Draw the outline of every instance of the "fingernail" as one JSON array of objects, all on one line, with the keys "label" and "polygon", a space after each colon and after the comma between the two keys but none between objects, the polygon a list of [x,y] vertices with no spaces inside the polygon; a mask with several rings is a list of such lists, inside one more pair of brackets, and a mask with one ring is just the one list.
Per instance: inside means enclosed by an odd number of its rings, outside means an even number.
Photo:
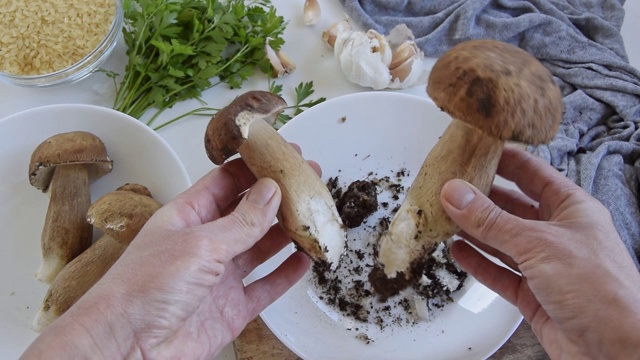
[{"label": "fingernail", "polygon": [[472,202],[476,195],[472,188],[470,184],[465,181],[457,179],[448,182],[446,186],[446,192],[444,197],[452,206],[459,210],[462,210],[468,206]]},{"label": "fingernail", "polygon": [[276,190],[276,184],[274,181],[266,179],[259,179],[249,191],[247,195],[246,200],[250,202],[257,205],[262,206],[266,205],[274,195]]}]

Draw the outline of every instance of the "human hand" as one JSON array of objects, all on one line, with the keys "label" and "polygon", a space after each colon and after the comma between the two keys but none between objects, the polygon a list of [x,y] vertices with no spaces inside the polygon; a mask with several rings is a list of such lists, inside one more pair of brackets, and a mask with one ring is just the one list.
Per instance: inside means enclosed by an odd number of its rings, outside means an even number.
[{"label": "human hand", "polygon": [[633,358],[638,356],[637,350],[640,343],[640,275],[619,236],[605,207],[575,184],[539,159],[517,148],[506,146],[498,168],[498,174],[516,183],[523,193],[496,187],[490,193],[491,200],[463,180],[451,180],[442,188],[441,201],[448,214],[463,230],[461,235],[478,248],[502,261],[509,269],[496,265],[463,240],[454,242],[451,249],[452,256],[468,273],[516,306],[530,324],[534,333],[551,358]]},{"label": "human hand", "polygon": [[[65,344],[64,340],[72,334],[86,338],[81,341],[75,340],[76,352],[63,351],[73,357],[89,352],[91,358],[127,358],[134,357],[175,359],[180,358],[210,358],[238,336],[247,323],[300,279],[309,266],[309,258],[297,251],[269,275],[246,286],[241,282],[248,273],[292,242],[278,225],[272,226],[280,202],[281,191],[272,179],[255,179],[242,161],[234,160],[212,171],[186,191],[159,210],[148,222],[118,261],[102,279],[66,313],[52,324],[31,347],[35,350],[41,342]],[[246,195],[239,200],[239,195],[255,182]],[[51,344],[46,355],[51,355],[51,348]]]}]

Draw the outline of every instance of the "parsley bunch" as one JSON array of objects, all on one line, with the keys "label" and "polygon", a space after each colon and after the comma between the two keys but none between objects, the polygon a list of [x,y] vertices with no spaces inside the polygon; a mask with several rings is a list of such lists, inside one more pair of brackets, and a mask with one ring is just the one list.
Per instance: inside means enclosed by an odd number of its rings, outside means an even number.
[{"label": "parsley bunch", "polygon": [[164,110],[185,99],[199,99],[203,91],[221,83],[226,83],[232,88],[237,88],[258,69],[266,73],[272,70],[264,50],[266,38],[271,38],[269,42],[272,48],[279,49],[285,41],[281,37],[286,24],[283,18],[277,15],[269,0],[220,0],[123,0],[125,20],[123,34],[127,47],[128,62],[125,69],[125,74],[117,90],[114,108],[139,119],[148,109],[156,107],[157,111],[148,122],[149,126]]}]

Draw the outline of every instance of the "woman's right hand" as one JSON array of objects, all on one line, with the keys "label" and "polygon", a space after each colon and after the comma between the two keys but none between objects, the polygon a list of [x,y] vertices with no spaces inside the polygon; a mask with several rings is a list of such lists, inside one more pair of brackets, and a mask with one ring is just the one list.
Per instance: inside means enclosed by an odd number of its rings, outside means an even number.
[{"label": "woman's right hand", "polygon": [[[640,274],[619,236],[605,207],[578,186],[541,160],[517,148],[506,146],[498,170],[498,174],[516,183],[523,193],[494,186],[490,195],[491,200],[470,184],[458,179],[451,180],[442,188],[441,201],[448,214],[463,230],[462,236],[470,242],[455,241],[451,249],[453,257],[468,273],[519,308],[548,354],[554,359],[599,358],[631,359],[640,357]],[[495,265],[468,243],[501,260],[510,269]]]}]

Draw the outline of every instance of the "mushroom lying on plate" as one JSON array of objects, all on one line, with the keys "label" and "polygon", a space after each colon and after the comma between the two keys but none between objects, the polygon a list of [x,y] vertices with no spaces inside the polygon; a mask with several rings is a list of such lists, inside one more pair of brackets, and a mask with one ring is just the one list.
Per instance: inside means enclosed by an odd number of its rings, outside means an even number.
[{"label": "mushroom lying on plate", "polygon": [[74,259],[62,269],[51,285],[45,297],[41,308],[33,321],[33,328],[39,332],[64,313],[106,273],[126,249],[147,221],[162,205],[151,197],[148,188],[138,184],[127,184],[114,191],[106,194],[97,200],[88,210],[85,220],[105,233],[94,244]]},{"label": "mushroom lying on plate", "polygon": [[386,233],[379,242],[378,265],[371,274],[370,279],[375,289],[384,297],[395,295],[412,279],[412,267],[417,266],[437,242],[447,240],[460,229],[446,214],[440,202],[440,190],[449,179],[458,178],[468,181],[487,195],[491,188],[505,141],[539,144],[551,141],[562,120],[562,95],[550,72],[536,59],[520,48],[493,40],[474,40],[459,44],[448,51],[434,65],[429,78],[427,91],[433,102],[454,118],[438,142],[429,153]]},{"label": "mushroom lying on plate", "polygon": [[42,142],[33,152],[29,167],[29,182],[37,189],[50,194],[50,200],[41,237],[42,263],[35,277],[46,283],[51,283],[62,268],[70,261],[91,245],[92,228],[85,221],[86,212],[91,203],[89,183],[112,171],[112,162],[109,158],[104,143],[94,134],[82,130],[54,135]]}]

